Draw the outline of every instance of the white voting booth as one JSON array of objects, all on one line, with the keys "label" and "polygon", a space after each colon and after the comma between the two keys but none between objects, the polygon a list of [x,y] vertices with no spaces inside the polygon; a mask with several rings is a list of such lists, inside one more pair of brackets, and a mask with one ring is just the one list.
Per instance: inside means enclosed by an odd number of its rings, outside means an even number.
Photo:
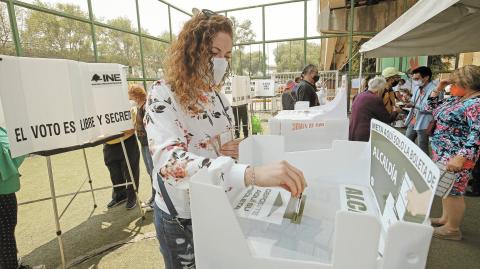
[{"label": "white voting booth", "polygon": [[[51,197],[20,203],[25,204],[52,199],[54,214],[62,262],[62,266],[66,268],[66,264],[61,233],[60,219],[77,194],[88,192],[92,194],[94,208],[96,208],[94,190],[111,189],[112,185],[94,189],[84,148],[98,145],[115,138],[123,137],[122,131],[133,129],[132,116],[128,99],[128,85],[124,66],[117,64],[85,63],[70,60],[17,57],[0,55],[0,94],[3,111],[0,115],[5,118],[5,123],[8,134],[12,157],[30,154],[37,154],[46,157],[50,185]],[[76,193],[56,195],[52,165],[50,155],[82,149],[87,176]],[[73,196],[63,212],[59,214],[56,198]],[[123,140],[122,146],[131,178],[133,178]],[[89,190],[80,190],[87,181],[90,185]],[[117,185],[118,186],[132,185],[137,190],[134,182]],[[139,207],[143,217],[143,212]]]},{"label": "white voting booth", "polygon": [[269,121],[269,126],[270,134],[275,135],[281,135],[285,137],[285,151],[296,151],[329,148],[334,140],[348,140],[348,133],[349,121],[347,115],[347,100],[345,88],[339,88],[335,97],[333,100],[324,105],[300,110],[285,110],[281,111]]},{"label": "white voting booth", "polygon": [[[286,160],[303,171],[308,183],[303,214],[300,224],[292,223],[290,219],[284,218],[278,224],[270,221],[274,214],[278,216],[279,204],[289,203],[283,194],[272,204],[267,203],[266,189],[272,194],[276,188],[255,188],[246,192],[255,194],[246,200],[238,200],[246,191],[227,193],[218,185],[223,167],[212,167],[203,170],[191,180],[191,203],[197,268],[268,269],[298,268],[373,269],[409,269],[425,267],[433,229],[429,224],[428,218],[436,185],[439,179],[439,169],[417,146],[396,130],[378,121],[372,121],[371,142],[335,141],[330,149],[290,152],[285,151],[285,138],[281,136],[254,136],[247,139],[240,145],[240,162],[258,165],[280,160]],[[245,217],[238,210],[242,202],[247,204],[243,209],[254,213],[270,211],[264,218]],[[232,164],[225,162],[224,167]]]},{"label": "white voting booth", "polygon": [[231,105],[234,107],[248,104],[250,101],[251,90],[250,86],[251,82],[250,81],[250,77],[246,76],[239,76],[235,75],[228,78],[222,88],[225,94]]},{"label": "white voting booth", "polygon": [[271,97],[275,96],[275,84],[274,80],[262,79],[264,80],[253,80],[254,86],[254,96],[257,97]]}]

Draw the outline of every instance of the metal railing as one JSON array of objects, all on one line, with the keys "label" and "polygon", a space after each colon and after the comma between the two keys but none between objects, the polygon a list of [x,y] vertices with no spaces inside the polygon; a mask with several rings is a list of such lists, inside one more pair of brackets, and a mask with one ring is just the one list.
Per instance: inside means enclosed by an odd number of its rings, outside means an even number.
[{"label": "metal railing", "polygon": [[92,7],[92,0],[86,0],[88,5],[88,18],[77,16],[64,12],[16,0],[0,0],[0,2],[6,3],[7,7],[8,15],[10,19],[10,27],[15,48],[15,52],[16,56],[24,56],[25,54],[22,45],[20,34],[17,23],[17,19],[15,7],[21,7],[30,10],[44,13],[80,22],[87,23],[90,25],[91,39],[92,40],[93,52],[95,62],[99,62],[99,54],[97,46],[96,32],[96,28],[100,27],[136,36],[139,40],[140,61],[142,77],[129,77],[127,81],[135,81],[142,82],[146,88],[147,81],[154,81],[160,78],[150,78],[146,75],[144,51],[144,39],[161,42],[169,44],[172,40],[173,36],[172,29],[172,21],[171,10],[173,9],[191,17],[190,13],[167,2],[162,0],[157,0],[158,2],[166,5],[168,9],[169,32],[170,40],[168,40],[153,36],[148,34],[142,33],[141,20],[141,13],[139,9],[139,0],[134,0],[136,9],[137,21],[135,22],[138,30],[130,30],[115,26],[96,20],[94,15],[94,11]]}]

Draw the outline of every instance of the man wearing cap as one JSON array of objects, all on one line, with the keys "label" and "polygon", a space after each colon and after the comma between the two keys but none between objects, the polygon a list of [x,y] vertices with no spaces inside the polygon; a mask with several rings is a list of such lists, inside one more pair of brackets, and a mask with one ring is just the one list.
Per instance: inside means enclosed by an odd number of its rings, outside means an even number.
[{"label": "man wearing cap", "polygon": [[296,100],[295,96],[292,93],[293,88],[297,85],[296,84],[294,81],[290,80],[287,83],[285,88],[282,94],[282,109],[285,110],[294,110],[294,108]]},{"label": "man wearing cap", "polygon": [[383,102],[388,112],[391,113],[396,104],[396,96],[394,90],[393,92],[393,87],[397,86],[401,78],[402,77],[400,76],[405,74],[399,71],[394,67],[388,67],[383,70],[382,75],[386,80],[387,81],[386,88],[382,96]]}]

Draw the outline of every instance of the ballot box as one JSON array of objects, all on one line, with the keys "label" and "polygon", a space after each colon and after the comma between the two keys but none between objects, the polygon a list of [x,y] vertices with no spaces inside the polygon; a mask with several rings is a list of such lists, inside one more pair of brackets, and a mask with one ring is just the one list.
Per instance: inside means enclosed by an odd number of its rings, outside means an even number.
[{"label": "ballot box", "polygon": [[227,158],[218,165],[200,171],[190,182],[190,190],[196,260],[197,268],[245,268],[280,269],[287,268],[386,269],[425,268],[433,228],[429,224],[428,218],[439,175],[439,169],[416,145],[390,126],[374,120],[371,126],[371,142],[334,141],[330,149],[290,152],[285,150],[286,138],[278,135],[252,136],[243,141],[240,147],[240,162],[256,166],[275,161],[285,160],[302,170],[309,184],[304,193],[304,205],[300,223],[293,223],[288,217],[278,218],[286,203],[290,204],[288,193],[276,188],[250,188],[226,192],[219,184],[222,174],[234,162]]},{"label": "ballot box", "polygon": [[331,101],[324,105],[301,110],[284,110],[279,112],[276,116],[269,120],[269,126],[270,134],[275,135],[280,135],[285,137],[285,151],[297,151],[330,148],[333,140],[348,140],[349,122],[347,115],[346,91],[344,88],[340,88],[335,98]]}]

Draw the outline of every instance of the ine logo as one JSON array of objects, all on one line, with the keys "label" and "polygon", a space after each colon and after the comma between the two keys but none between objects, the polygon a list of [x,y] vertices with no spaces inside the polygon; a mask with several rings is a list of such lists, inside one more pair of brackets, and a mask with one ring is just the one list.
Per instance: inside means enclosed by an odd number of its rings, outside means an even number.
[{"label": "ine logo", "polygon": [[100,74],[94,73],[91,79],[92,85],[104,85],[121,84],[122,81],[121,78],[120,74],[104,74],[98,75]]}]

